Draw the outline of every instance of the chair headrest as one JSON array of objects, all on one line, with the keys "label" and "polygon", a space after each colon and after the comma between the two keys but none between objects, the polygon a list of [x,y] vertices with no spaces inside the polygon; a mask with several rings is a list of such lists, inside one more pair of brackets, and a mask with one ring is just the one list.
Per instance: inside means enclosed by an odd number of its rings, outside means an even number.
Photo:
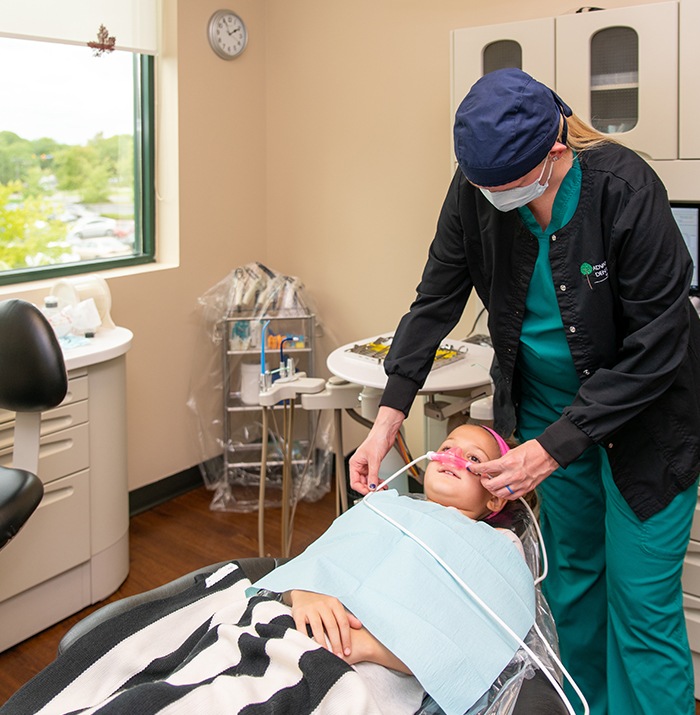
[{"label": "chair headrest", "polygon": [[522,538],[523,534],[530,524],[531,518],[529,513],[525,506],[518,500],[508,502],[504,508],[499,512],[491,516],[487,517],[484,521],[494,528],[501,528],[508,529],[514,532],[517,536]]},{"label": "chair headrest", "polygon": [[62,351],[54,330],[46,318],[37,307],[26,301],[12,299],[0,302],[0,408],[18,412],[38,412],[54,407],[63,400],[67,391],[67,375]]}]

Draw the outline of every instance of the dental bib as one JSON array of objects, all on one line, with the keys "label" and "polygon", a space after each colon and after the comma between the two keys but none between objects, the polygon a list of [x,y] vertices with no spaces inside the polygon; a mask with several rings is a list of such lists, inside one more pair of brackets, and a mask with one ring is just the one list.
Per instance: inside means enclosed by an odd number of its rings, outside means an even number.
[{"label": "dental bib", "polygon": [[473,521],[455,509],[408,497],[391,490],[370,495],[372,505],[382,512],[384,517],[361,502],[335,520],[327,532],[297,557],[273,571],[250,588],[249,595],[261,589],[280,593],[294,588],[336,596],[372,634],[410,668],[423,687],[448,715],[462,715],[484,694],[519,649],[519,645],[412,536],[405,534],[404,528],[437,553],[470,589],[523,640],[535,619],[535,593],[532,575],[516,547],[506,536],[484,523]]}]

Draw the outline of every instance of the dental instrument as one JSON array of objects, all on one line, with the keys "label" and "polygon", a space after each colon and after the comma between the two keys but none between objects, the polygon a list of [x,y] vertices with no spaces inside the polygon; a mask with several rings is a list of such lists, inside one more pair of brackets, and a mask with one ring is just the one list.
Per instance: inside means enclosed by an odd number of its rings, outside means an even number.
[{"label": "dental instrument", "polygon": [[[574,709],[557,680],[536,654],[532,650],[460,577],[434,550],[421,539],[371,503],[371,498],[375,493],[416,464],[425,459],[442,463],[461,464],[469,471],[468,462],[451,452],[429,452],[413,460],[378,485],[375,489],[364,496],[361,503],[390,523],[421,547],[453,578],[466,594],[510,636],[533,660],[550,682],[571,715],[575,715]],[[586,698],[549,643],[535,620],[533,627],[550,656],[555,662],[583,705],[585,715],[589,715],[590,711]],[[547,561],[546,550],[539,526],[532,510],[525,500],[521,496],[518,500],[523,503],[533,521],[543,558],[543,572],[534,582],[535,587],[545,578],[547,571]],[[501,436],[486,427],[491,434],[496,437],[500,447],[502,442],[507,452],[509,448]]]}]

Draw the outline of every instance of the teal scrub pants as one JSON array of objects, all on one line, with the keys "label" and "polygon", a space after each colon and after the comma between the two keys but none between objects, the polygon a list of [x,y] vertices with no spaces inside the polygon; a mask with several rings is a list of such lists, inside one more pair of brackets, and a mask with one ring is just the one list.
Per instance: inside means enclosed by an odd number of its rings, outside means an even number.
[{"label": "teal scrub pants", "polygon": [[[692,663],[682,606],[681,574],[697,497],[697,485],[678,495],[664,510],[643,522],[629,508],[613,481],[605,450],[593,446],[568,468],[557,470],[537,488],[541,503],[541,526],[549,560],[549,573],[542,587],[551,607],[558,630],[563,663],[585,695],[592,715],[695,715]],[[518,434],[522,440],[537,436],[547,424],[534,425],[533,413],[526,414]],[[577,713],[584,712],[573,690],[567,685],[565,691]]]}]

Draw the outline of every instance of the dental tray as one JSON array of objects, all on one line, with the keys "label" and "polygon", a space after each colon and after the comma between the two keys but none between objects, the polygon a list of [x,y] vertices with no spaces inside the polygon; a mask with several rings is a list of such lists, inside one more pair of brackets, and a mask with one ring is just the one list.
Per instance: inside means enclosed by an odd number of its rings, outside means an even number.
[{"label": "dental tray", "polygon": [[[351,356],[363,360],[368,360],[377,364],[382,364],[391,346],[392,337],[379,337],[366,342],[356,344],[345,351]],[[436,352],[431,369],[432,370],[448,365],[452,364],[463,359],[467,353],[467,345],[457,348],[452,345],[447,343],[442,343]]]}]

